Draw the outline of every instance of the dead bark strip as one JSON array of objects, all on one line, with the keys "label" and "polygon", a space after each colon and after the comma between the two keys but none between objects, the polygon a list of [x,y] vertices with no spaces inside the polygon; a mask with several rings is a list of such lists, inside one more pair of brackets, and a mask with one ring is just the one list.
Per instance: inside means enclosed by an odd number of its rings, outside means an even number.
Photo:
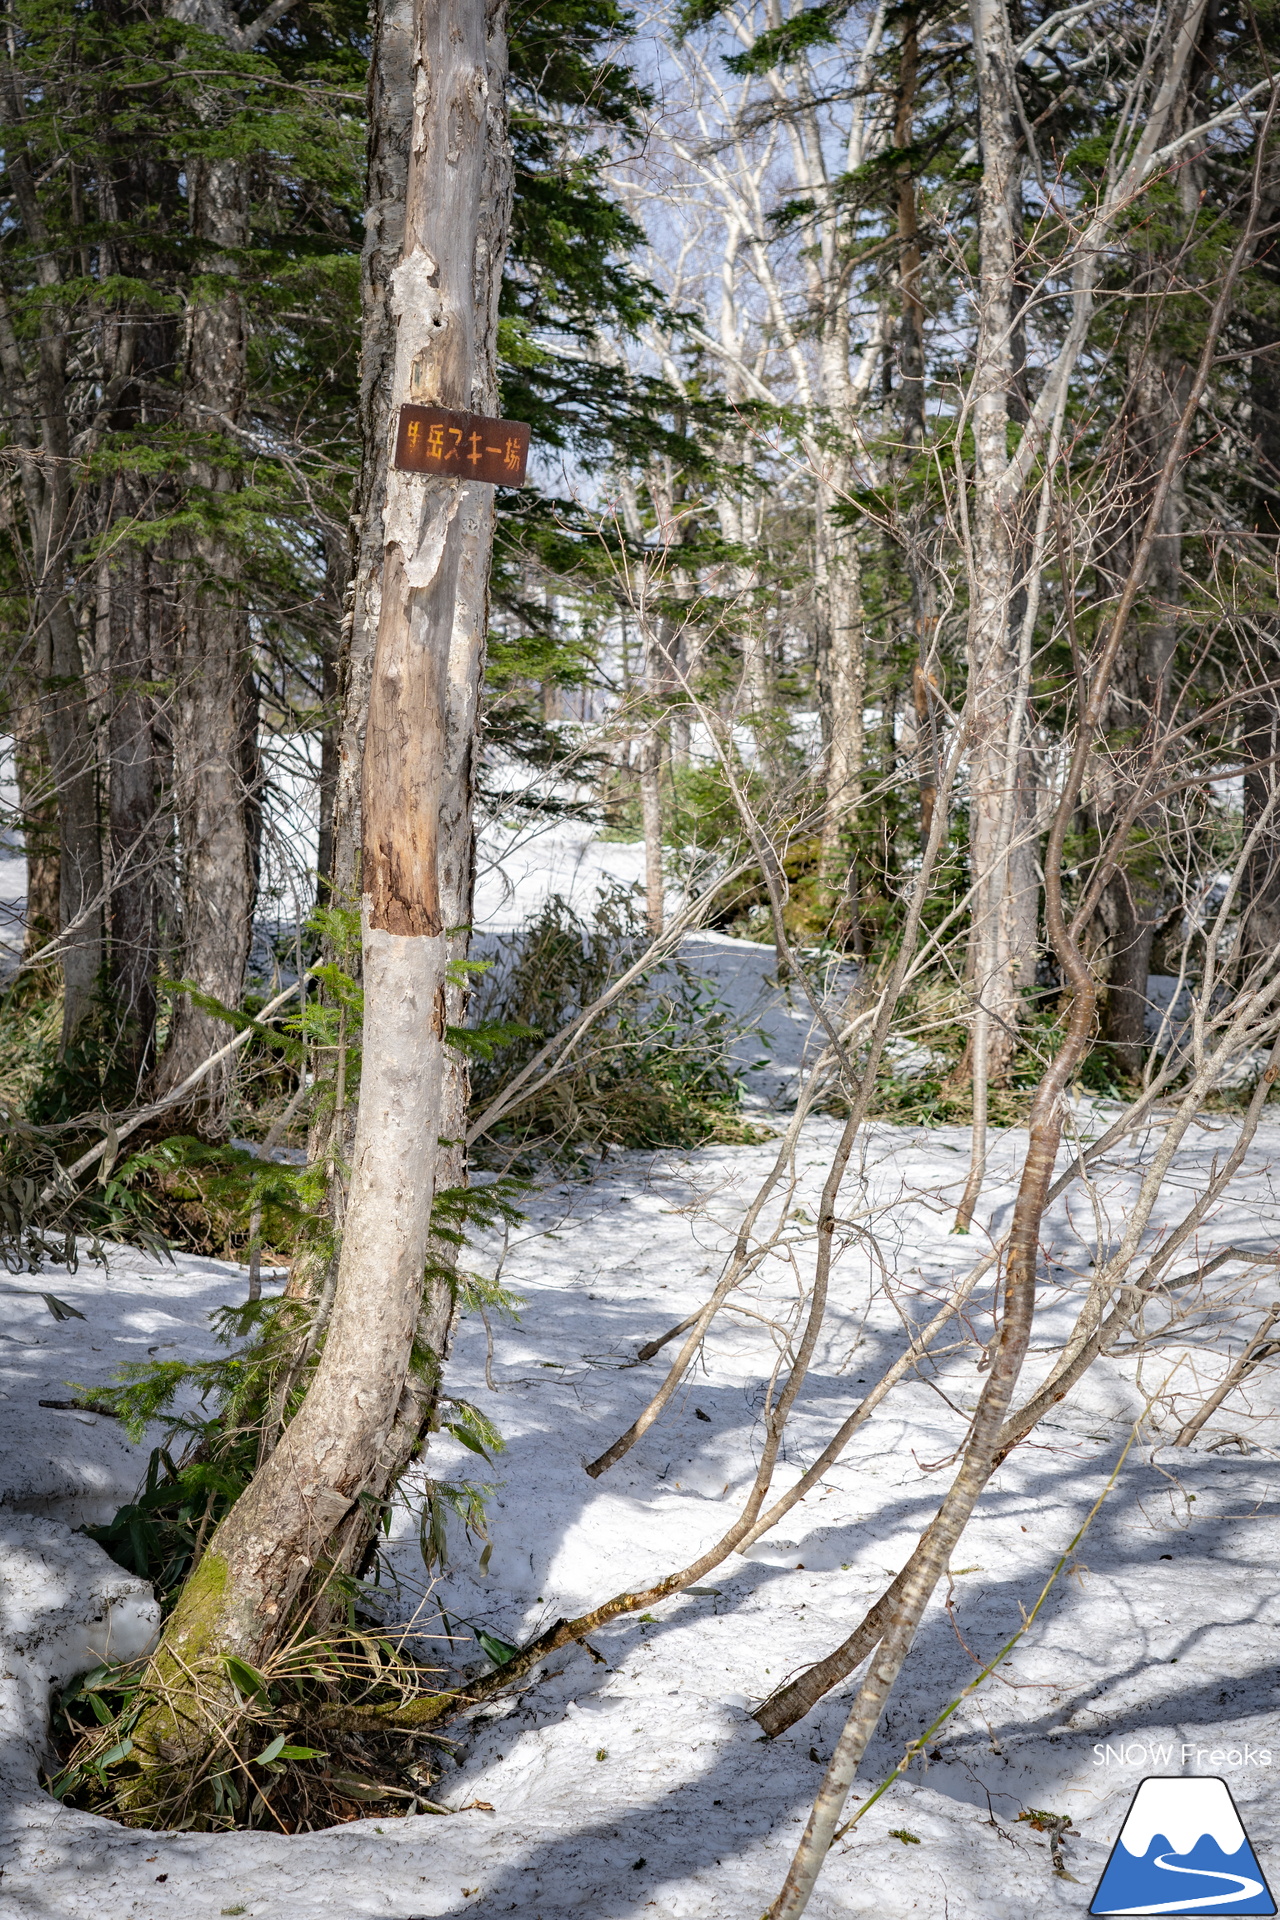
[{"label": "dead bark strip", "polygon": [[393,279],[404,248],[409,163],[414,122],[415,16],[413,0],[379,0],[372,10],[373,40],[369,77],[365,237],[362,259],[362,323],[359,408],[362,442],[367,451],[353,512],[353,548],[348,610],[336,669],[340,702],[332,819],[331,894],[338,904],[353,905],[360,897],[360,792],[372,662],[381,605],[388,459],[398,325],[393,308]]}]

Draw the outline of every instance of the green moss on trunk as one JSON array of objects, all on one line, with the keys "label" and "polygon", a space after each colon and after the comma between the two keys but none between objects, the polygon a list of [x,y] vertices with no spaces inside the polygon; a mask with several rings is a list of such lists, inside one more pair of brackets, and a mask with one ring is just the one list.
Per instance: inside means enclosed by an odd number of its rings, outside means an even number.
[{"label": "green moss on trunk", "polygon": [[212,1719],[231,1687],[220,1666],[211,1666],[208,1656],[217,1643],[229,1580],[228,1562],[219,1554],[207,1551],[186,1584],[143,1684],[149,1699],[133,1731],[133,1755],[140,1769],[134,1780],[121,1788],[121,1803],[133,1814],[155,1811],[165,1797],[168,1776],[187,1773],[210,1738]]}]

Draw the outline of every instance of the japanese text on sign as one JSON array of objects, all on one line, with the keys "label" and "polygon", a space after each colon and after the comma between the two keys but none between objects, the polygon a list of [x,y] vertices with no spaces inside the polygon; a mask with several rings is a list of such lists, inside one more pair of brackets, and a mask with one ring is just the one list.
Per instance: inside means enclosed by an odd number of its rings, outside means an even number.
[{"label": "japanese text on sign", "polygon": [[400,411],[394,461],[396,469],[473,479],[496,485],[520,486],[525,480],[530,432],[529,425],[417,405],[404,405]]}]

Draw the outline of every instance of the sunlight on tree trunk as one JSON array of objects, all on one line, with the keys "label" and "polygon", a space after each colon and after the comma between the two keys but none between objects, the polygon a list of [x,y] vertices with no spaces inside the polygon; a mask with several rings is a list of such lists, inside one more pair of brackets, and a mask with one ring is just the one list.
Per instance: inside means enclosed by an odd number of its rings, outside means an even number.
[{"label": "sunlight on tree trunk", "polygon": [[[442,1126],[448,944],[444,913],[464,884],[455,868],[441,887],[442,840],[470,859],[466,785],[493,507],[488,487],[391,471],[387,474],[382,577],[363,776],[364,1045],[361,1096],[337,1284],[324,1348],[301,1408],[215,1535],[168,1624],[154,1672],[168,1699],[152,1708],[136,1742],[152,1769],[180,1757],[193,1735],[180,1676],[189,1668],[214,1673],[223,1655],[258,1660],[286,1629],[296,1597],[344,1554],[344,1531],[360,1530],[359,1496],[387,1478],[387,1453],[410,1385],[411,1349],[422,1303],[423,1273]],[[476,409],[493,396],[499,285],[509,216],[510,168],[506,134],[504,18],[456,3],[419,10],[415,22],[421,71],[408,176],[403,249],[390,289],[396,331],[391,415],[407,400]],[[457,669],[467,689],[450,757],[451,676]],[[445,805],[456,817],[442,836]]]}]

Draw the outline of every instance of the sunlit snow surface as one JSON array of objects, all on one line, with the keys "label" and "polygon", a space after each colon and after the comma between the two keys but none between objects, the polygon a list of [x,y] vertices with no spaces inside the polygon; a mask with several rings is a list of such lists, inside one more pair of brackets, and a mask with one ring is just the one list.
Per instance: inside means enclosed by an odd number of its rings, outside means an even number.
[{"label": "sunlit snow surface", "polygon": [[[592,1637],[604,1665],[580,1648],[554,1658],[547,1678],[458,1733],[460,1764],[436,1789],[452,1806],[482,1799],[494,1810],[351,1824],[318,1836],[133,1834],[55,1806],[36,1790],[27,1746],[40,1687],[65,1664],[96,1579],[104,1607],[141,1604],[87,1542],[56,1552],[8,1622],[0,1694],[9,1773],[1,1913],[39,1920],[198,1920],[232,1911],[273,1917],[478,1914],[601,1920],[756,1920],[779,1886],[848,1704],[847,1689],[774,1744],[762,1744],[746,1706],[844,1637],[907,1554],[939,1496],[982,1378],[968,1347],[901,1388],[779,1531],[643,1621],[623,1618]],[[1274,1678],[1279,1611],[1274,1395],[1268,1382],[1230,1401],[1191,1451],[1138,1449],[1025,1641],[830,1858],[810,1911],[821,1920],[1018,1920],[1085,1913],[1140,1777],[1173,1771],[1227,1776],[1264,1873],[1273,1879],[1280,1740]],[[544,1186],[508,1245],[501,1279],[526,1302],[519,1325],[494,1322],[490,1389],[480,1321],[462,1323],[446,1386],[493,1417],[509,1444],[492,1469],[445,1436],[432,1439],[432,1472],[489,1479],[492,1554],[457,1530],[449,1575],[427,1591],[410,1506],[396,1517],[391,1559],[402,1584],[390,1616],[417,1614],[425,1646],[441,1663],[478,1657],[474,1643],[442,1638],[441,1604],[456,1636],[481,1626],[518,1640],[560,1615],[678,1567],[727,1527],[758,1452],[760,1406],[777,1357],[773,1335],[813,1257],[808,1236],[837,1125],[818,1115],[800,1144],[793,1246],[765,1266],[707,1340],[705,1364],[629,1457],[597,1481],[582,1466],[628,1424],[662,1378],[662,1361],[632,1366],[637,1347],[688,1315],[705,1296],[771,1152],[769,1145],[614,1158],[590,1182]],[[132,1491],[146,1458],[107,1419],[37,1405],[108,1377],[122,1360],[210,1353],[209,1311],[243,1294],[244,1272],[207,1260],[164,1265],[121,1251],[110,1268],[0,1277],[0,1434],[20,1564],[31,1570],[31,1526],[96,1518]],[[1131,1357],[1103,1363],[1003,1467],[954,1557],[950,1612],[938,1596],[859,1779],[862,1794],[1011,1634],[1100,1492],[1149,1393],[1166,1440],[1219,1367],[1204,1337],[1147,1354],[1139,1387]],[[997,1135],[977,1234],[960,1240],[948,1231],[967,1159],[964,1130],[871,1127],[838,1208],[848,1226],[827,1327],[788,1439],[780,1486],[800,1473],[943,1288],[1008,1220],[1023,1137]],[[1102,1164],[1091,1201],[1077,1186],[1046,1223],[1047,1272],[1028,1380],[1043,1372],[1089,1278],[1083,1238],[1120,1229],[1145,1142]],[[1268,1119],[1231,1196],[1184,1254],[1188,1266],[1222,1246],[1271,1251],[1280,1223],[1273,1179],[1280,1125]],[[1167,1221],[1231,1146],[1231,1123],[1216,1118],[1188,1136],[1160,1204]],[[1067,1880],[1053,1876],[1047,1838],[1017,1817],[1030,1808],[1071,1815]],[[769,954],[728,945],[720,953],[766,977]],[[84,1320],[51,1318],[41,1287],[80,1309]],[[990,1332],[989,1297],[978,1297],[971,1325],[979,1340]],[[805,1045],[803,1018],[793,1008],[780,1032]],[[489,1239],[472,1256],[492,1271],[501,1243]],[[1252,1301],[1230,1264],[1214,1276]],[[1210,1450],[1230,1433],[1251,1450]]]}]

